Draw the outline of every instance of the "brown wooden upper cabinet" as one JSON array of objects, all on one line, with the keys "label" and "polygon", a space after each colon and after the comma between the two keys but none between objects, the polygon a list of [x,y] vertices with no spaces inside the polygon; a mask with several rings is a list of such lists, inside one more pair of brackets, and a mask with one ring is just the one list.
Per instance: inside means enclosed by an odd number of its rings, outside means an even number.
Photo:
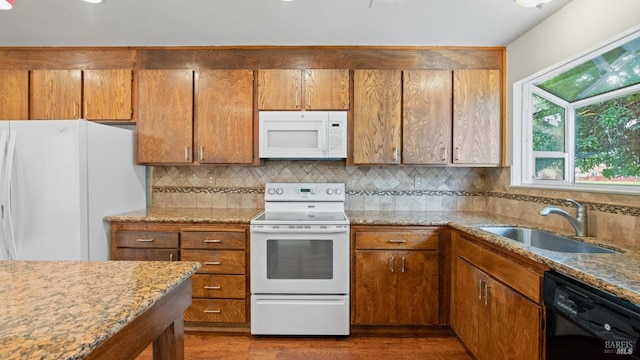
[{"label": "brown wooden upper cabinet", "polygon": [[130,120],[132,116],[132,71],[128,69],[110,70],[32,70],[30,81],[30,119],[75,119],[84,118],[90,120]]},{"label": "brown wooden upper cabinet", "polygon": [[253,163],[253,70],[209,70],[196,72],[196,90],[195,137],[196,160],[200,163],[222,163],[249,164]]},{"label": "brown wooden upper cabinet", "polygon": [[404,71],[403,84],[403,140],[402,163],[407,164],[451,164],[452,114],[452,71],[440,70],[411,70]]},{"label": "brown wooden upper cabinet", "polygon": [[249,70],[208,70],[195,72],[188,70],[141,70],[139,74],[138,109],[137,131],[138,137],[138,164],[253,164],[253,72]]},{"label": "brown wooden upper cabinet", "polygon": [[192,137],[193,115],[193,70],[140,70],[138,74],[138,108],[137,131],[137,162],[143,164],[191,164],[193,159]]},{"label": "brown wooden upper cabinet", "polygon": [[487,165],[492,166],[499,165],[501,158],[501,75],[499,70],[454,70],[453,97],[453,164]]},{"label": "brown wooden upper cabinet", "polygon": [[399,164],[401,159],[400,155],[401,145],[401,84],[402,72],[397,70],[354,70],[354,87],[353,158],[354,164]]},{"label": "brown wooden upper cabinet", "polygon": [[263,110],[349,110],[349,71],[345,69],[264,69],[258,71],[258,109]]},{"label": "brown wooden upper cabinet", "polygon": [[29,94],[29,75],[28,70],[0,70],[0,120],[26,120],[29,116],[28,102]]}]

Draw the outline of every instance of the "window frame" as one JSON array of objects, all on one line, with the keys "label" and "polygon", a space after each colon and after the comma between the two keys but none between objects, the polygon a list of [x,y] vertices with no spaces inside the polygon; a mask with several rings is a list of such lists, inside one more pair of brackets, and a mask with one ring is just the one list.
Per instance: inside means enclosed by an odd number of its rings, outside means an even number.
[{"label": "window frame", "polygon": [[[632,185],[591,184],[575,183],[575,109],[635,93],[640,93],[640,84],[630,86],[570,103],[534,85],[542,83],[551,78],[622,45],[640,36],[640,30],[636,30],[607,44],[541,71],[515,83],[513,89],[513,138],[512,147],[511,186],[516,187],[577,191],[629,194],[640,194],[640,186]],[[536,155],[552,155],[549,157],[558,157],[559,152],[539,152],[533,151],[533,124],[532,101],[533,93],[565,109],[565,148],[564,157],[565,163],[564,180],[549,180],[535,179],[535,165]]]}]

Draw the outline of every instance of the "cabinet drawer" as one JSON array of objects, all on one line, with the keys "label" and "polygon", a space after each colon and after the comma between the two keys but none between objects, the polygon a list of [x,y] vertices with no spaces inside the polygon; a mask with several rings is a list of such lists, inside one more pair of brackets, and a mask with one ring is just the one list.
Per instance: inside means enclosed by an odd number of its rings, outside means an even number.
[{"label": "cabinet drawer", "polygon": [[457,254],[488,274],[497,279],[524,295],[539,305],[541,302],[541,297],[542,275],[535,272],[507,258],[473,243],[469,240],[462,238],[457,238],[455,245]]},{"label": "cabinet drawer", "polygon": [[179,249],[161,249],[139,248],[117,248],[113,250],[112,260],[123,260],[146,261],[175,261],[179,260]]},{"label": "cabinet drawer", "polygon": [[192,277],[192,297],[205,298],[231,298],[242,299],[246,297],[246,275],[217,275],[195,274]]},{"label": "cabinet drawer", "polygon": [[186,249],[182,251],[182,260],[187,261],[197,261],[202,263],[202,267],[197,273],[237,274],[245,274],[246,270],[245,266],[246,262],[246,255],[245,251],[224,250],[194,250]]},{"label": "cabinet drawer", "polygon": [[116,231],[115,236],[115,246],[120,247],[151,248],[179,248],[178,233],[174,232],[164,232],[142,231]]},{"label": "cabinet drawer", "polygon": [[228,231],[184,231],[182,234],[182,248],[201,249],[246,249],[246,231],[240,231],[236,232]]},{"label": "cabinet drawer", "polygon": [[439,246],[439,232],[436,230],[413,230],[409,231],[358,231],[356,234],[356,249],[420,249],[422,250],[427,249],[436,250]]},{"label": "cabinet drawer", "polygon": [[193,299],[191,306],[184,312],[184,321],[203,322],[246,323],[246,300],[219,300]]}]

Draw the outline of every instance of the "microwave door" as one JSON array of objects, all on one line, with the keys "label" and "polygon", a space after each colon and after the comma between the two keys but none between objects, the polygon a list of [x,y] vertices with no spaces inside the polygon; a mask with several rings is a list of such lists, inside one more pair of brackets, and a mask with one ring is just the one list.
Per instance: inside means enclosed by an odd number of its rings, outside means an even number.
[{"label": "microwave door", "polygon": [[327,156],[327,144],[326,121],[319,120],[307,121],[265,121],[260,121],[260,152],[259,156],[262,158],[323,158]]}]

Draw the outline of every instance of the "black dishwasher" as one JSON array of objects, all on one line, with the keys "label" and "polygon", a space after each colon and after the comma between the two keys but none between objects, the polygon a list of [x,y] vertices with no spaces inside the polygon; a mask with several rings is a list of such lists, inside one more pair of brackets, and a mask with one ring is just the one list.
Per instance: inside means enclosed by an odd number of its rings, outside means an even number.
[{"label": "black dishwasher", "polygon": [[640,354],[635,350],[640,336],[640,307],[570,277],[552,271],[544,274],[544,301],[546,308],[546,360],[559,360],[624,359],[640,359]]}]

